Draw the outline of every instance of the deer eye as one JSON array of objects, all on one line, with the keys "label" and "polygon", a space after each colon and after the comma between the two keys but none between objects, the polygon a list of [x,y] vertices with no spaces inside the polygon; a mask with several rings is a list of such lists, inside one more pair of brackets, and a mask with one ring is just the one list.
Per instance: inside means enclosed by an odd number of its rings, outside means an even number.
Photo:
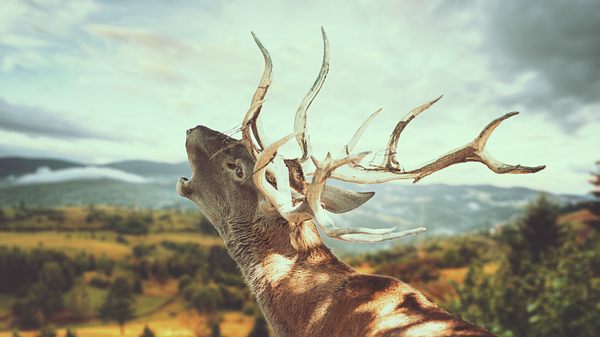
[{"label": "deer eye", "polygon": [[244,174],[243,169],[241,165],[235,163],[230,162],[225,164],[225,166],[229,169],[233,171],[235,171],[235,173],[238,178],[243,178]]}]

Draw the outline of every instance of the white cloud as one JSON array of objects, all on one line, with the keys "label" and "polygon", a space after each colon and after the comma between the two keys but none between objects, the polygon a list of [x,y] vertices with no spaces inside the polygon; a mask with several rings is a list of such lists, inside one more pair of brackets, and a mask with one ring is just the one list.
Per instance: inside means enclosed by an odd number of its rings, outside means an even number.
[{"label": "white cloud", "polygon": [[[9,144],[24,147],[51,148],[60,153],[97,162],[115,159],[138,158],[173,161],[184,160],[184,130],[199,123],[218,130],[229,130],[240,123],[262,71],[262,59],[248,32],[255,31],[269,50],[274,61],[274,79],[261,118],[272,140],[291,131],[294,111],[317,74],[322,50],[319,27],[325,25],[332,48],[331,70],[324,87],[309,111],[309,132],[318,155],[332,149],[336,152],[350,137],[363,118],[381,106],[385,109],[367,132],[358,149],[383,148],[396,121],[412,108],[441,94],[446,95],[437,105],[414,121],[404,132],[399,146],[400,160],[411,168],[468,142],[491,120],[511,110],[520,109],[521,115],[505,122],[490,140],[489,149],[494,156],[508,163],[530,165],[547,164],[549,169],[532,176],[496,176],[478,163],[456,166],[428,178],[423,182],[468,183],[489,183],[501,185],[524,185],[556,191],[587,191],[586,177],[569,169],[572,165],[592,167],[599,138],[598,123],[586,125],[569,136],[542,114],[534,114],[516,101],[502,101],[497,98],[525,94],[533,74],[523,73],[513,82],[502,79],[489,67],[495,56],[485,49],[484,32],[480,30],[483,6],[456,11],[443,11],[446,2],[339,2],[241,1],[216,2],[207,7],[201,3],[175,5],[149,1],[140,6],[133,4],[113,5],[89,2],[80,9],[70,5],[50,25],[51,36],[28,31],[11,24],[1,25],[3,32],[23,37],[17,53],[10,53],[2,60],[7,74],[0,79],[0,92],[13,103],[39,106],[51,111],[63,111],[65,119],[82,121],[102,134],[111,133],[125,140],[118,142],[89,140],[74,142],[51,140],[43,142],[27,136],[13,136]],[[29,15],[47,15],[57,10],[47,10],[45,14],[30,8],[23,9],[11,2],[10,22],[18,23]],[[597,108],[582,106],[576,116],[597,115]],[[25,65],[35,66],[37,76],[19,70]],[[286,147],[288,154],[295,155],[296,147],[292,143]]]},{"label": "white cloud", "polygon": [[12,183],[21,184],[27,184],[50,183],[77,180],[104,179],[111,179],[134,183],[140,183],[147,182],[146,178],[119,170],[110,168],[91,166],[93,167],[84,167],[70,168],[58,170],[52,170],[46,167],[39,167],[35,173],[26,174],[15,179]]}]

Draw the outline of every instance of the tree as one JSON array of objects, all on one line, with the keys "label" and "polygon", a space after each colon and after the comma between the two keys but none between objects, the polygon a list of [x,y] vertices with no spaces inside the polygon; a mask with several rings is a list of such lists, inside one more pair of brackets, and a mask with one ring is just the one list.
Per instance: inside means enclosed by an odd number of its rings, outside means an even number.
[{"label": "tree", "polygon": [[265,319],[262,315],[258,315],[260,316],[255,317],[254,324],[252,329],[249,333],[247,337],[269,337],[269,334],[267,324]]},{"label": "tree", "polygon": [[211,325],[211,337],[222,337],[220,330],[220,326],[218,321],[213,321]]},{"label": "tree", "polygon": [[141,278],[136,274],[134,274],[132,284],[132,290],[137,294],[142,294],[143,292],[143,284]]},{"label": "tree", "polygon": [[8,222],[9,218],[4,210],[5,209],[0,208],[0,228],[3,228]]},{"label": "tree", "polygon": [[517,337],[542,337],[546,336],[565,337],[571,336],[586,337],[595,337],[600,329],[600,321],[598,313],[600,298],[600,251],[592,244],[578,242],[575,233],[568,232],[556,223],[556,209],[541,196],[536,202],[532,203],[516,228],[505,231],[500,238],[506,247],[506,252],[495,275],[485,275],[482,263],[471,266],[463,284],[455,286],[459,299],[450,304],[453,311],[458,312],[466,319],[485,326],[498,335]]},{"label": "tree", "polygon": [[74,330],[70,329],[72,328],[67,328],[65,333],[65,337],[77,337],[77,335]]},{"label": "tree", "polygon": [[12,307],[13,314],[15,315],[15,321],[19,327],[24,327],[33,328],[38,327],[43,324],[48,316],[64,308],[62,293],[43,283],[38,282],[26,289],[25,295],[17,300]]},{"label": "tree", "polygon": [[145,324],[142,334],[141,333],[140,337],[155,337],[155,335],[153,331],[146,325]]},{"label": "tree", "polygon": [[133,307],[135,299],[130,283],[125,277],[119,276],[113,281],[105,300],[99,311],[101,318],[108,320],[114,320],[119,324],[122,335],[124,332],[124,323],[134,318],[134,309]]},{"label": "tree", "polygon": [[515,275],[524,275],[529,273],[530,264],[536,264],[549,257],[561,243],[564,236],[564,230],[558,223],[558,210],[557,206],[549,202],[545,194],[541,194],[537,200],[529,204],[525,213],[515,228],[508,228],[503,234],[508,250],[507,258],[511,272]]},{"label": "tree", "polygon": [[44,326],[39,332],[37,337],[56,337],[57,335],[55,329],[50,326]]},{"label": "tree", "polygon": [[223,297],[221,293],[217,287],[211,286],[200,285],[193,290],[191,302],[192,306],[199,312],[209,314],[216,312],[218,308],[220,308],[223,302]]},{"label": "tree", "polygon": [[83,318],[87,317],[90,313],[90,307],[89,298],[85,282],[83,278],[79,278],[75,283],[69,295],[68,308],[73,314],[79,318]]},{"label": "tree", "polygon": [[68,290],[70,285],[66,278],[64,274],[63,269],[57,262],[50,261],[44,263],[38,275],[39,281],[43,283],[47,288],[58,291],[63,291]]},{"label": "tree", "polygon": [[524,216],[517,226],[520,237],[520,242],[514,243],[512,249],[524,249],[534,260],[538,260],[550,250],[559,246],[563,235],[563,231],[557,222],[558,216],[558,207],[549,202],[545,194],[541,194],[538,199],[529,206]]},{"label": "tree", "polygon": [[18,329],[16,328],[15,327],[12,331],[12,337],[21,337],[21,335]]},{"label": "tree", "polygon": [[595,219],[590,220],[587,222],[589,226],[593,228],[600,233],[600,161],[596,161],[597,169],[595,173],[592,173],[592,177],[590,181],[594,187],[591,193],[596,199],[593,201],[589,202],[588,207],[591,213],[595,215]]}]

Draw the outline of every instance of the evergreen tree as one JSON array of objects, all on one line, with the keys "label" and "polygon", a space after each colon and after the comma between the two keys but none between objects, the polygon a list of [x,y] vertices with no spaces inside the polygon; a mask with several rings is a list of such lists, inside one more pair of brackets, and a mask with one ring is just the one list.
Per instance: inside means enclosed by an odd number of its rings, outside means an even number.
[{"label": "evergreen tree", "polygon": [[588,208],[590,212],[594,214],[596,218],[587,222],[589,225],[597,231],[600,232],[600,161],[596,161],[597,169],[595,173],[592,173],[592,177],[590,181],[594,187],[591,193],[595,198],[595,200],[590,202]]},{"label": "evergreen tree", "polygon": [[143,284],[141,278],[136,274],[134,274],[133,279],[132,285],[133,291],[137,294],[143,294]]},{"label": "evergreen tree", "polygon": [[249,333],[247,337],[269,337],[269,334],[267,324],[265,318],[261,315],[256,317],[255,316],[254,324],[252,329]]},{"label": "evergreen tree", "polygon": [[6,227],[4,226],[7,224],[8,224],[9,217],[7,216],[5,211],[3,210],[5,209],[0,208],[0,228]]},{"label": "evergreen tree", "polygon": [[218,321],[213,321],[211,327],[211,337],[222,337],[220,330],[220,326]]},{"label": "evergreen tree", "polygon": [[36,337],[55,337],[57,336],[56,332],[53,328],[49,326],[45,326],[40,330],[38,336]]},{"label": "evergreen tree", "polygon": [[145,324],[142,334],[141,333],[140,337],[155,337],[155,335],[153,331],[146,325]]},{"label": "evergreen tree", "polygon": [[560,245],[563,232],[557,222],[558,216],[558,207],[549,202],[545,194],[541,194],[539,198],[532,204],[528,208],[525,215],[518,225],[518,230],[521,237],[520,240],[522,245],[516,245],[512,247],[513,249],[525,248],[527,254],[531,256],[534,260],[538,260],[544,256],[547,252]]},{"label": "evergreen tree", "polygon": [[600,252],[591,245],[578,242],[574,233],[567,232],[556,223],[556,209],[542,196],[528,208],[527,212],[516,228],[506,231],[501,238],[506,247],[505,259],[501,262],[495,275],[486,275],[482,265],[475,265],[470,268],[462,286],[455,286],[459,299],[451,304],[452,310],[474,323],[483,325],[498,335],[517,337],[572,337],[596,337],[600,327],[598,311],[600,300]]},{"label": "evergreen tree", "polygon": [[191,303],[194,308],[199,312],[209,314],[216,312],[222,305],[223,301],[223,297],[221,293],[217,287],[201,285],[194,288],[191,297]]},{"label": "evergreen tree", "polygon": [[15,321],[19,327],[36,328],[43,324],[48,316],[64,308],[64,304],[61,292],[48,286],[44,283],[38,282],[27,288],[25,295],[17,300],[12,307],[13,314],[15,315]]},{"label": "evergreen tree", "polygon": [[558,217],[558,208],[553,204],[548,201],[545,194],[541,194],[538,199],[529,205],[524,215],[515,228],[506,230],[503,237],[508,245],[508,250],[507,259],[512,273],[516,275],[522,275],[527,274],[531,263],[536,264],[547,258],[560,245],[564,235],[564,231],[557,221]]},{"label": "evergreen tree", "polygon": [[67,328],[65,335],[65,337],[77,337],[77,335],[74,330],[70,329],[72,328]]},{"label": "evergreen tree", "polygon": [[69,298],[68,305],[68,309],[79,318],[84,318],[90,315],[90,307],[89,298],[85,282],[83,278],[79,278],[75,283],[70,293]]},{"label": "evergreen tree", "polygon": [[118,276],[111,285],[111,286],[104,302],[99,311],[101,318],[108,320],[113,320],[117,322],[121,329],[121,334],[124,334],[124,323],[134,318],[134,310],[133,306],[135,299],[130,283],[124,276]]}]

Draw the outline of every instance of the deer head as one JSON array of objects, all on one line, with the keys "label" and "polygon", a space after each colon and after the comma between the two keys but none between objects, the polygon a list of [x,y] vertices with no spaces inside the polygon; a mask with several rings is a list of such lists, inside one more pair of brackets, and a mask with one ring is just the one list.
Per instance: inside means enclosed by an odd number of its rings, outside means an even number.
[{"label": "deer head", "polygon": [[[270,144],[264,144],[265,138],[260,122],[259,116],[265,96],[271,84],[272,65],[269,53],[253,33],[253,37],[264,57],[265,65],[263,74],[241,126],[242,140],[237,140],[201,125],[187,131],[186,148],[193,175],[191,179],[180,178],[177,187],[178,193],[197,203],[222,235],[226,237],[228,230],[227,225],[231,220],[252,219],[259,217],[283,219],[290,223],[299,223],[310,220],[321,227],[328,236],[343,240],[361,242],[374,242],[401,238],[425,231],[423,227],[400,231],[395,228],[374,229],[370,228],[337,228],[327,212],[347,212],[361,205],[372,197],[374,193],[359,193],[326,186],[329,178],[358,183],[380,183],[400,179],[410,179],[415,182],[435,172],[455,164],[466,162],[480,162],[498,174],[517,174],[532,173],[542,170],[545,166],[531,167],[505,164],[489,156],[485,150],[486,142],[494,130],[506,119],[515,116],[518,112],[510,112],[490,122],[473,141],[421,167],[414,169],[406,169],[401,166],[396,155],[396,149],[402,131],[414,118],[437,102],[441,96],[414,109],[398,122],[390,137],[383,162],[378,165],[366,164],[365,159],[371,152],[353,153],[354,148],[368,125],[381,110],[376,111],[361,125],[348,142],[334,156],[330,153],[321,160],[311,155],[311,148],[306,128],[307,110],[324,83],[329,67],[329,46],[326,32],[322,29],[324,48],[322,65],[317,78],[297,109],[292,133]],[[293,138],[298,142],[301,152],[297,158],[284,158],[278,153],[278,149]]]}]

